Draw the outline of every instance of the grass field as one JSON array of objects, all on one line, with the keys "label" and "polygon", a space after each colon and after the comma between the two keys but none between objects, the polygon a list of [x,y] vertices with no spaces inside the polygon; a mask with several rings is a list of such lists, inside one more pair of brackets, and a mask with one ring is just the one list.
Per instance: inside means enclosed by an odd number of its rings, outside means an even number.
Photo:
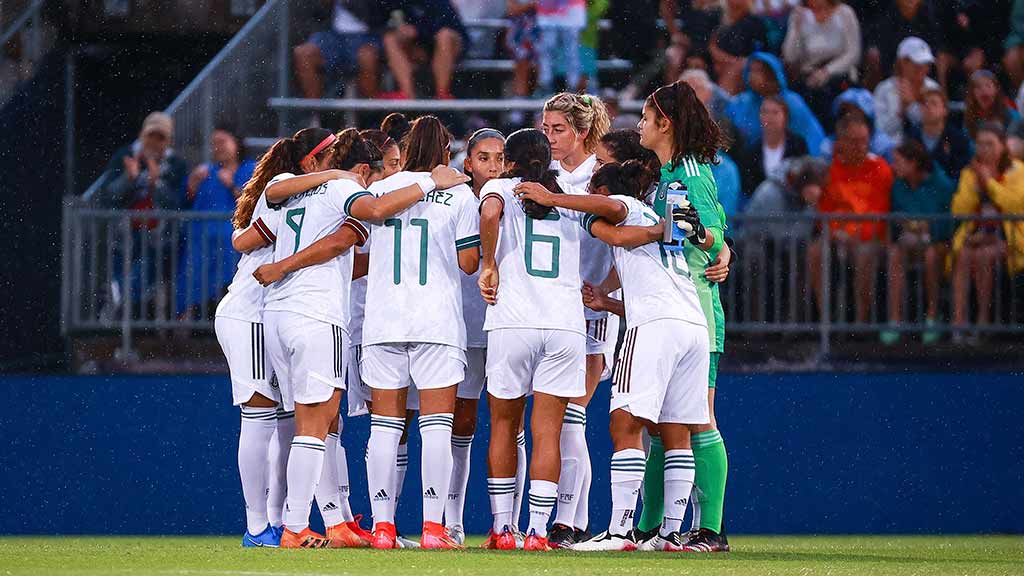
[{"label": "grass field", "polygon": [[736,536],[730,540],[735,552],[710,556],[658,553],[613,553],[587,554],[563,552],[545,554],[472,550],[457,552],[342,550],[295,550],[241,549],[237,538],[213,537],[16,537],[0,538],[0,575],[93,575],[110,574],[230,576],[235,575],[337,575],[374,573],[421,576],[460,574],[499,574],[503,576],[545,574],[561,576],[610,574],[737,575],[797,574],[802,575],[893,574],[898,575],[1003,575],[1024,574],[1024,537],[1001,536],[991,537],[776,537]]}]

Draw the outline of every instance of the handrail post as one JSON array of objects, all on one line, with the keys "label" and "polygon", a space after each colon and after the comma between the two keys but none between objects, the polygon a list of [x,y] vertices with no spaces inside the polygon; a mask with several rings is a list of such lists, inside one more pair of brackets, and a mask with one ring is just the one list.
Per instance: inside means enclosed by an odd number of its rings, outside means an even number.
[{"label": "handrail post", "polygon": [[826,217],[824,221],[823,232],[821,264],[821,310],[819,332],[819,348],[820,359],[826,358],[830,352],[831,297],[831,239],[830,220]]},{"label": "handrail post", "polygon": [[130,215],[123,215],[122,220],[122,232],[124,240],[124,246],[122,252],[122,281],[124,285],[123,292],[121,327],[122,337],[121,347],[118,351],[122,360],[126,362],[132,357],[131,342],[131,316],[133,289],[131,274],[132,263],[133,241],[131,233],[131,219]]}]

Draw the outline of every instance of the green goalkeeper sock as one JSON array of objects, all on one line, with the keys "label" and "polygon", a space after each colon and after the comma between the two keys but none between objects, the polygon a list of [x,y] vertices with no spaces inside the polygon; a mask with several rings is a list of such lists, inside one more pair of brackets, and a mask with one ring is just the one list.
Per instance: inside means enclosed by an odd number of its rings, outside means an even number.
[{"label": "green goalkeeper sock", "polygon": [[662,523],[664,511],[664,471],[665,451],[660,437],[651,437],[650,450],[647,458],[643,484],[642,499],[643,504],[640,518],[637,527],[641,531],[647,532],[659,527]]},{"label": "green goalkeeper sock", "polygon": [[721,533],[725,491],[728,468],[727,454],[723,439],[717,429],[692,435],[691,440],[695,463],[695,484],[699,491],[699,500],[701,512],[700,527],[712,530],[716,533]]}]

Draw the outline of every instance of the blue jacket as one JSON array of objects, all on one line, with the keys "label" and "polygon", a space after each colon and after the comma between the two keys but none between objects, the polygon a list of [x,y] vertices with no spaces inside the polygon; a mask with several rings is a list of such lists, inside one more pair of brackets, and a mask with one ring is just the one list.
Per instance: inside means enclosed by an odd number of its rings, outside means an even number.
[{"label": "blue jacket", "polygon": [[788,130],[803,137],[811,154],[818,154],[826,135],[821,125],[806,104],[802,97],[789,89],[781,62],[773,55],[762,52],[756,52],[749,57],[743,73],[746,90],[733,98],[727,108],[727,114],[743,138],[745,142],[752,142],[760,139],[762,130],[759,115],[762,97],[749,88],[749,69],[752,61],[756,60],[767,64],[773,71],[780,88],[780,95],[786,103],[789,111]]}]

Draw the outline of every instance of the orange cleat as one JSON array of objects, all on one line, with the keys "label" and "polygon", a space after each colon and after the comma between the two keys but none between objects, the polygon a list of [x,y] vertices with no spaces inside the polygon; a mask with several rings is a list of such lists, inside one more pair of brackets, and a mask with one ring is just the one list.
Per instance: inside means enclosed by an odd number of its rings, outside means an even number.
[{"label": "orange cleat", "polygon": [[537,535],[535,530],[531,529],[525,540],[523,549],[527,551],[548,551],[552,550],[546,538],[541,536]]},{"label": "orange cleat", "polygon": [[353,521],[348,522],[347,524],[350,529],[364,539],[369,543],[372,539],[372,534],[361,527],[361,521],[364,515],[358,514],[360,515],[355,515]]},{"label": "orange cleat", "polygon": [[393,549],[398,547],[396,543],[397,537],[396,527],[393,523],[381,522],[375,524],[371,542],[372,547],[376,549]]},{"label": "orange cleat", "polygon": [[450,538],[446,528],[441,524],[433,522],[423,522],[422,536],[420,546],[423,549],[462,549],[465,548]]},{"label": "orange cleat", "polygon": [[352,530],[348,523],[344,522],[328,527],[326,531],[326,537],[331,541],[329,547],[332,548],[366,548],[370,546],[370,539],[361,537],[358,533]]},{"label": "orange cleat", "polygon": [[281,537],[280,548],[325,548],[330,547],[330,540],[321,535],[314,532],[308,527],[299,533],[295,533],[285,528]]}]

